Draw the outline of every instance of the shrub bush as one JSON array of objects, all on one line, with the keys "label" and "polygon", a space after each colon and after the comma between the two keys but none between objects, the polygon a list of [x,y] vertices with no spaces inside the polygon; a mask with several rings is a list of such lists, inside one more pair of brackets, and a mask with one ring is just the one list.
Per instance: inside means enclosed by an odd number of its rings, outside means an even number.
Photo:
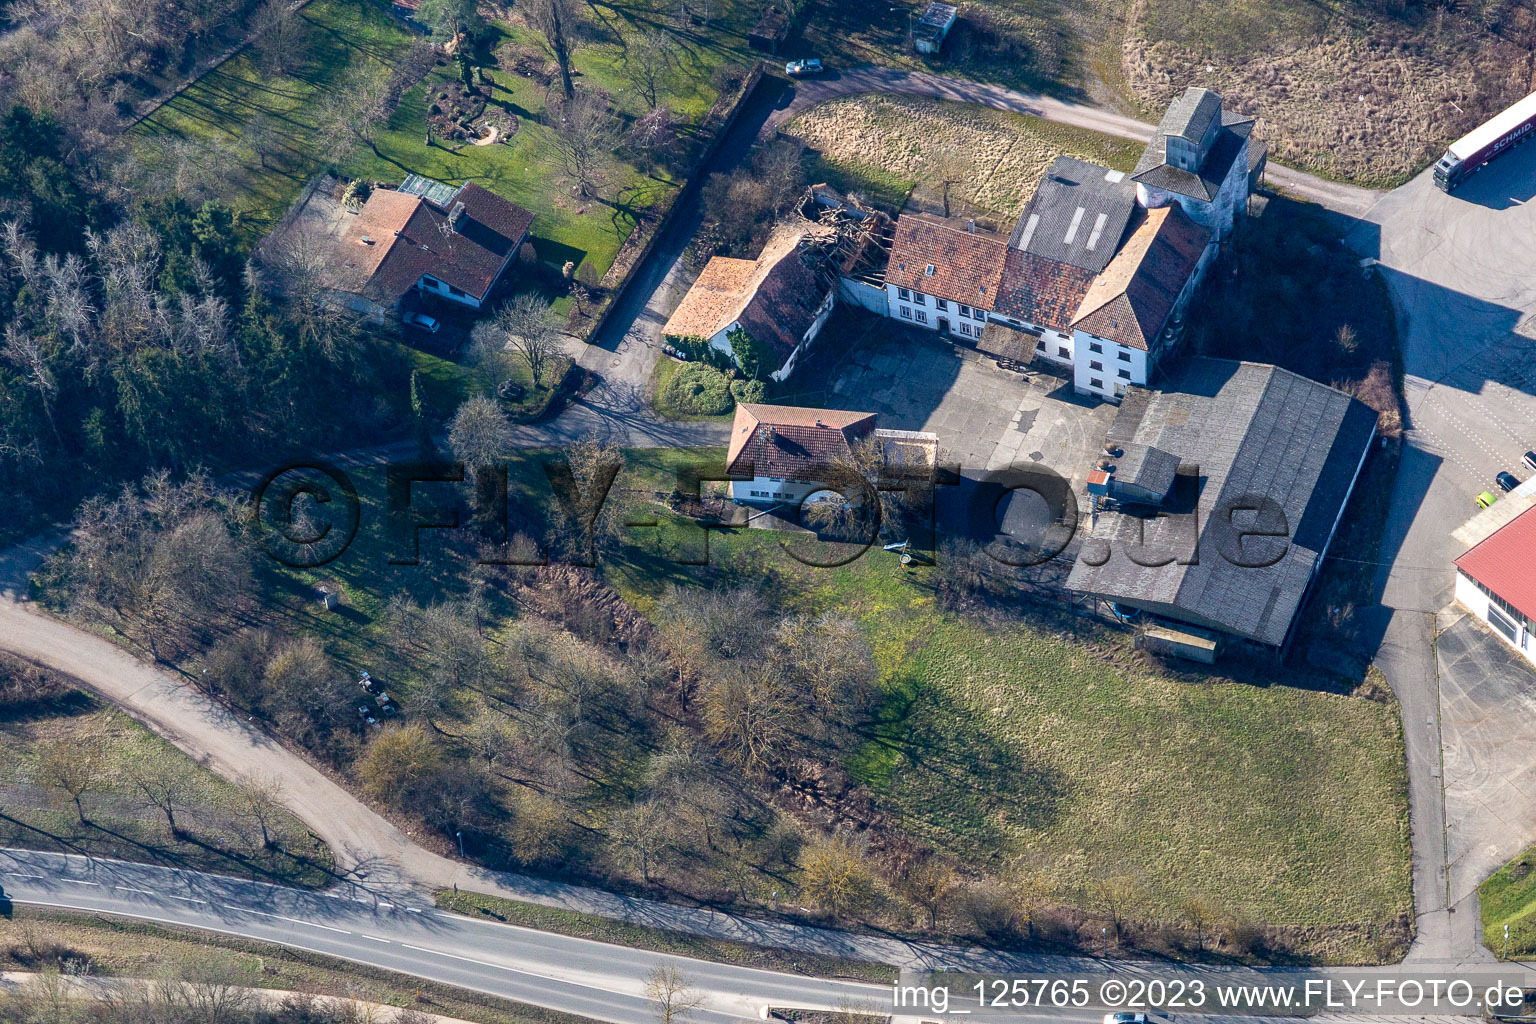
[{"label": "shrub bush", "polygon": [[674,413],[692,415],[717,415],[730,411],[734,405],[728,380],[720,370],[703,363],[691,362],[681,367],[664,386],[659,398],[664,408]]},{"label": "shrub bush", "polygon": [[754,380],[739,379],[731,381],[730,386],[733,397],[738,402],[750,404],[758,404],[764,402],[766,395],[766,387],[762,381]]}]

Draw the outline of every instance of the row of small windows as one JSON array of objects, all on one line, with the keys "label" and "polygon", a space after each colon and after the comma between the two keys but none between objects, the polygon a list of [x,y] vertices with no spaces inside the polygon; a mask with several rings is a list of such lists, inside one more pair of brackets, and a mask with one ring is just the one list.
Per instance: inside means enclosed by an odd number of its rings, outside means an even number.
[{"label": "row of small windows", "polygon": [[[1096,342],[1089,343],[1090,352],[1096,354],[1102,354],[1103,348],[1101,344]],[[1129,352],[1124,350],[1118,350],[1118,360],[1125,362],[1131,362],[1131,356]],[[1095,368],[1102,368],[1095,365]]]},{"label": "row of small windows", "polygon": [[[906,288],[898,288],[897,293],[900,300],[909,301],[917,305],[923,305],[927,302],[924,293]],[[956,303],[959,313],[963,317],[968,317],[978,321],[984,321],[986,317],[985,311],[978,309],[974,310],[966,304]],[[948,301],[942,298],[934,297],[936,308],[941,311],[949,311]]]}]

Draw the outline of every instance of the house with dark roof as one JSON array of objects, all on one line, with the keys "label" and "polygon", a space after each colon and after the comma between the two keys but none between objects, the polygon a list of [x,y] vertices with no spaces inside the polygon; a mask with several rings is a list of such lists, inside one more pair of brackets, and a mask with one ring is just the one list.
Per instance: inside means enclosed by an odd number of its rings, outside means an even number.
[{"label": "house with dark roof", "polygon": [[1149,209],[1177,202],[1194,221],[1214,232],[1219,241],[1230,235],[1251,191],[1250,165],[1263,160],[1263,144],[1251,138],[1254,119],[1223,110],[1221,96],[1209,90],[1192,86],[1171,104],[1132,174],[1139,204]]},{"label": "house with dark roof", "polygon": [[1021,214],[1010,237],[999,297],[990,322],[1010,328],[987,329],[1003,341],[988,340],[982,348],[1002,354],[1000,345],[1019,345],[1013,331],[1034,336],[1023,346],[1022,362],[1036,357],[1069,368],[1076,359],[1073,320],[1089,286],[1119,250],[1137,207],[1134,187],[1125,174],[1064,155],[1052,162]]},{"label": "house with dark roof", "polygon": [[1455,560],[1456,575],[1455,596],[1457,602],[1488,625],[1503,640],[1536,666],[1536,506],[1530,506],[1481,540]]},{"label": "house with dark roof", "polygon": [[737,359],[732,342],[743,334],[769,353],[773,365],[769,375],[777,381],[787,378],[804,351],[809,347],[832,312],[837,297],[835,288],[816,271],[809,243],[830,233],[814,224],[801,223],[776,226],[756,259],[713,257],[664,325],[662,333],[675,341],[706,344],[730,358]]},{"label": "house with dark roof", "polygon": [[[1122,612],[1132,609],[1274,652],[1283,651],[1338,525],[1375,436],[1376,416],[1369,408],[1344,393],[1271,365],[1202,358],[1193,359],[1166,391],[1128,389],[1105,439],[1105,455],[1090,478],[1091,526],[1067,580],[1068,589],[1112,602]],[[1136,479],[1133,488],[1117,497],[1108,481],[1118,477],[1122,464]],[[1179,464],[1163,499],[1151,500],[1163,481],[1171,458]]]},{"label": "house with dark roof", "polygon": [[413,291],[472,308],[480,308],[529,234],[534,216],[529,211],[469,181],[456,188],[440,184],[440,202],[419,193],[375,187],[364,202],[352,208],[315,189],[261,247],[266,258],[301,260],[303,272],[314,275],[338,304],[375,317],[397,308],[404,297]]},{"label": "house with dark roof", "polygon": [[998,297],[1008,245],[1005,236],[978,228],[973,221],[948,220],[930,215],[910,214],[897,218],[885,274],[889,317],[920,327],[956,336],[970,344],[978,340]]},{"label": "house with dark roof", "polygon": [[937,466],[938,437],[933,432],[877,429],[875,413],[815,408],[779,406],[744,403],[737,405],[727,452],[727,474],[752,478],[731,481],[731,498],[745,504],[796,506],[818,492],[828,490],[833,468],[848,465],[858,444],[877,444],[879,462],[897,472],[931,473]]},{"label": "house with dark roof", "polygon": [[733,476],[752,476],[749,480],[734,480],[730,485],[731,497],[737,501],[754,504],[799,504],[808,496],[826,488],[829,468],[851,455],[854,445],[875,435],[877,414],[839,410],[737,403],[727,451],[727,473]]}]

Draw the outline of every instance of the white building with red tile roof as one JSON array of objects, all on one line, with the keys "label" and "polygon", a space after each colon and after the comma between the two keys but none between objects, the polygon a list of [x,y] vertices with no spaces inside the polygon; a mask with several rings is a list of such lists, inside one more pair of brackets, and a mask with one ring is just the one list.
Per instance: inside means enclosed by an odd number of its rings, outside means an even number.
[{"label": "white building with red tile roof", "polygon": [[[1488,624],[1498,636],[1532,663],[1536,665],[1536,507],[1529,507],[1482,540],[1455,561],[1456,570],[1455,597],[1458,603]],[[1513,493],[1504,500],[1518,500]]]},{"label": "white building with red tile roof", "polygon": [[837,297],[834,290],[820,281],[804,249],[805,241],[822,230],[810,224],[776,226],[756,259],[741,259],[713,256],[665,324],[661,333],[675,340],[701,342],[733,359],[732,334],[741,330],[772,353],[775,364],[768,376],[780,381],[788,376],[805,349],[812,343],[830,315]]}]

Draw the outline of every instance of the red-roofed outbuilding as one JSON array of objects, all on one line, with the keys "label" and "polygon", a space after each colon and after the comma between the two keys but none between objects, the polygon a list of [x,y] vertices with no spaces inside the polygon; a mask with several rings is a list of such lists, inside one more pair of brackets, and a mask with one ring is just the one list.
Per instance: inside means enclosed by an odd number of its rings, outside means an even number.
[{"label": "red-roofed outbuilding", "polygon": [[1494,631],[1536,665],[1536,506],[1526,510],[1456,559],[1457,576],[1455,592],[1458,602],[1487,622]]}]

